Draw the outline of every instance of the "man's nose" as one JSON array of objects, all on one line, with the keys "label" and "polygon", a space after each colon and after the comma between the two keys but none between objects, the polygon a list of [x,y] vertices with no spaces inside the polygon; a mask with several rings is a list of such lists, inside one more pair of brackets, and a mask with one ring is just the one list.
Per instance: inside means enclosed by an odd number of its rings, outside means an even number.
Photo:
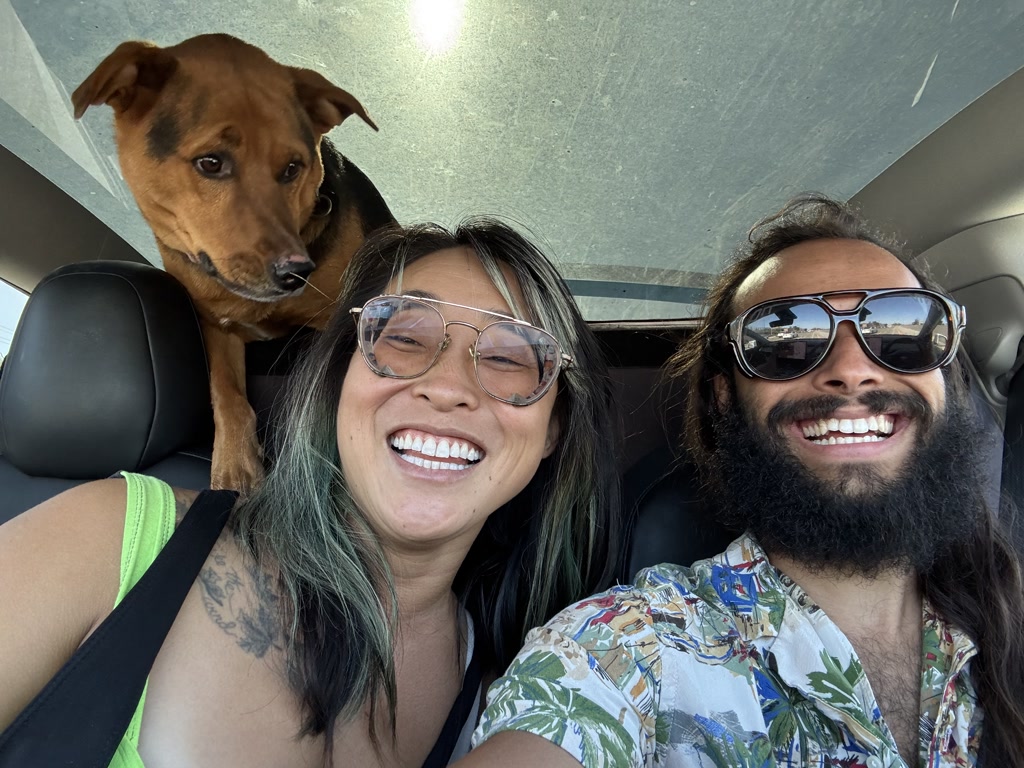
[{"label": "man's nose", "polygon": [[841,320],[837,328],[835,340],[826,358],[821,365],[812,372],[814,384],[825,391],[851,393],[863,388],[880,386],[887,372],[867,355],[860,343],[853,325],[854,320]]}]

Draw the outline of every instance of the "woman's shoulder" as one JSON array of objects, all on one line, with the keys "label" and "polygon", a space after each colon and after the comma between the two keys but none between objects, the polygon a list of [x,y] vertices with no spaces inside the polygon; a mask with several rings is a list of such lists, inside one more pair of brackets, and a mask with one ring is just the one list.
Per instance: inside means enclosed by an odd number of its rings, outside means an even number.
[{"label": "woman's shoulder", "polygon": [[0,689],[6,693],[0,708],[0,727],[11,720],[110,611],[118,593],[121,550],[125,516],[126,492],[124,480],[112,479],[83,484],[55,496],[0,526],[0,576],[5,594],[0,607]]},{"label": "woman's shoulder", "polygon": [[[0,558],[4,563],[4,570],[19,583],[24,579],[32,579],[49,585],[68,588],[86,608],[93,604],[99,614],[109,613],[119,589],[122,552],[129,502],[136,505],[174,503],[175,525],[180,522],[198,493],[160,484],[143,493],[132,489],[127,478],[115,477],[81,484],[55,495],[0,526]],[[153,488],[160,488],[159,498],[154,498]]]},{"label": "woman's shoulder", "polygon": [[132,495],[137,503],[156,503],[163,494],[167,492],[173,500],[176,524],[180,522],[201,491],[170,486],[162,481],[139,475],[132,475],[136,483],[132,486],[130,477],[114,477],[82,483],[47,499],[12,520],[30,526],[54,527],[75,530],[83,528],[100,532],[108,526],[120,531],[125,521],[127,503]]},{"label": "woman's shoulder", "polygon": [[54,546],[65,544],[80,552],[87,552],[93,549],[105,550],[107,544],[120,546],[120,541],[109,543],[109,535],[123,531],[127,497],[126,482],[119,477],[84,483],[59,493],[12,519],[0,529],[11,535],[23,536],[31,535],[42,543],[49,542]]}]

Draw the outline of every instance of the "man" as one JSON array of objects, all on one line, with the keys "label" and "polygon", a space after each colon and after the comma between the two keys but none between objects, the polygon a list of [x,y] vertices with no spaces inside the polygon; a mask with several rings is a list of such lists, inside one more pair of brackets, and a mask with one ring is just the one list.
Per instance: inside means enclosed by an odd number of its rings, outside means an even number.
[{"label": "man", "polygon": [[725,522],[747,531],[721,555],[688,568],[664,565],[640,572],[636,587],[619,587],[571,607],[528,637],[527,645],[492,690],[467,765],[623,766],[974,766],[980,750],[985,766],[1024,766],[1024,591],[1018,559],[984,500],[974,422],[957,353],[965,312],[897,257],[897,249],[866,226],[848,207],[822,197],[803,197],[751,230],[751,247],[723,275],[709,296],[705,324],[680,352],[675,368],[690,381],[687,442]]}]

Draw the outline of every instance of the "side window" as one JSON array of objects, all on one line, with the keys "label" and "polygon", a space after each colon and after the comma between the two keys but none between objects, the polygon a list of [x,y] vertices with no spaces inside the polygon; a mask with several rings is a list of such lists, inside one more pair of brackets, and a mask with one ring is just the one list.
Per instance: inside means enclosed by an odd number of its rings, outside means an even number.
[{"label": "side window", "polygon": [[8,353],[17,324],[28,298],[27,294],[0,279],[0,360],[4,359]]}]

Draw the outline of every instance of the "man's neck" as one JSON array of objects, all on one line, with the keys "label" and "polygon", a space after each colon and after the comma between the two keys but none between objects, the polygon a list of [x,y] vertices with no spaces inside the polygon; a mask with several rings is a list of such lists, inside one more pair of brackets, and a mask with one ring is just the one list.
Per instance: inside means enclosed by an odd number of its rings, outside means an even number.
[{"label": "man's neck", "polygon": [[856,648],[864,642],[903,645],[908,642],[918,642],[921,630],[922,594],[916,574],[906,570],[885,570],[872,577],[853,575],[807,567],[794,558],[768,553],[771,564],[794,580],[842,631]]}]

